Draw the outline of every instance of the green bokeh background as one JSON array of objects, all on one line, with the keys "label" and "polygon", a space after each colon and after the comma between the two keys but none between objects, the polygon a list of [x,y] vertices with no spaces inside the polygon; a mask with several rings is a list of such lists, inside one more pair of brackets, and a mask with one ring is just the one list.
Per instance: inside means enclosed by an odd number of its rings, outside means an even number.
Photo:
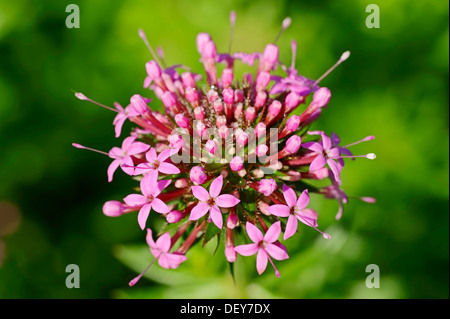
[{"label": "green bokeh background", "polygon": [[[448,65],[449,51],[448,1],[371,0],[367,1],[231,1],[34,1],[0,1],[0,204],[0,275],[0,298],[383,298],[449,298],[449,179]],[[298,42],[297,68],[304,75],[317,79],[346,49],[352,52],[351,58],[321,83],[334,92],[329,106],[314,128],[338,133],[345,144],[373,134],[376,140],[353,147],[355,154],[376,153],[378,159],[349,161],[343,172],[344,190],[350,195],[376,196],[378,202],[373,205],[351,199],[340,222],[334,221],[337,202],[313,196],[311,206],[319,211],[319,227],[333,235],[333,240],[326,241],[310,228],[302,227],[300,233],[287,242],[291,260],[276,263],[283,277],[277,279],[270,268],[261,277],[256,273],[254,257],[238,258],[236,265],[236,286],[232,280],[222,252],[212,257],[213,247],[196,248],[188,253],[189,260],[176,271],[166,271],[154,266],[137,286],[129,288],[126,283],[147,265],[150,255],[134,214],[113,219],[103,216],[101,208],[104,201],[123,198],[137,184],[118,171],[113,183],[107,183],[106,170],[111,160],[102,155],[74,149],[70,143],[76,142],[106,151],[122,142],[114,137],[112,121],[115,114],[74,98],[72,89],[110,106],[115,100],[125,105],[133,93],[149,94],[142,86],[149,54],[137,34],[138,27],[146,31],[153,46],[162,46],[169,64],[185,64],[201,72],[194,36],[200,32],[210,32],[220,52],[227,50],[229,34],[228,13],[236,9],[237,19],[233,51],[260,51],[275,38],[283,17],[292,16],[292,24],[279,41],[281,61],[290,64],[290,39]],[[81,289],[68,289],[65,285],[67,264],[78,264],[81,272]],[[81,13],[80,29],[67,29],[65,8],[70,3],[78,3]],[[380,8],[380,29],[367,29],[365,6],[375,2]],[[365,285],[367,264],[377,264],[380,268],[380,289],[368,289]],[[20,212],[20,223],[5,220],[15,210]],[[132,126],[125,124],[124,133]]]}]

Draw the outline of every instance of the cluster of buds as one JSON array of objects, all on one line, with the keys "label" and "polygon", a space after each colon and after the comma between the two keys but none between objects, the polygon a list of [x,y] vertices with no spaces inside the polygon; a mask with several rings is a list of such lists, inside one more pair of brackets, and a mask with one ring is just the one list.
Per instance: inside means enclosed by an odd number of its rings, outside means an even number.
[{"label": "cluster of buds", "polygon": [[[182,65],[166,67],[162,50],[153,51],[142,29],[138,33],[154,57],[146,65],[147,76],[144,81],[144,88],[152,89],[164,107],[163,113],[149,106],[152,100],[135,93],[126,108],[116,103],[113,108],[91,100],[81,93],[75,93],[79,99],[89,101],[117,113],[114,122],[116,137],[120,136],[124,122],[128,120],[136,125],[129,136],[124,139],[121,147],[114,147],[108,153],[99,151],[113,159],[107,171],[108,180],[112,182],[114,173],[118,168],[140,182],[140,192],[126,196],[121,201],[111,200],[103,205],[103,214],[113,217],[136,212],[139,227],[143,230],[147,229],[147,241],[154,259],[144,272],[130,282],[133,286],[156,260],[161,267],[175,269],[186,260],[189,249],[196,243],[206,243],[213,238],[224,242],[224,253],[228,262],[233,263],[238,255],[247,256],[257,254],[256,267],[259,274],[263,274],[269,260],[279,278],[279,273],[273,261],[289,258],[287,250],[280,240],[286,241],[296,233],[300,223],[316,230],[327,239],[332,237],[318,229],[318,213],[308,207],[311,193],[321,194],[339,202],[338,220],[342,215],[343,207],[349,200],[341,188],[341,172],[344,166],[344,158],[375,158],[375,154],[353,155],[347,147],[375,138],[371,136],[341,147],[337,134],[328,135],[322,131],[309,131],[310,127],[329,103],[332,94],[328,88],[319,86],[320,81],[339,64],[348,58],[350,52],[345,52],[334,66],[316,81],[298,75],[295,65],[296,43],[292,42],[292,62],[289,68],[279,61],[279,48],[274,44],[268,44],[263,53],[217,53],[216,46],[209,34],[202,33],[197,36],[196,43],[206,74],[206,81]],[[240,80],[235,78],[234,67],[235,62],[251,65],[258,61],[256,74],[245,73]],[[154,242],[152,228],[147,222],[150,213],[165,219],[165,226],[157,232],[158,238]],[[310,180],[330,179],[330,186],[320,188],[310,185]],[[283,20],[281,32],[289,26],[290,18]],[[285,77],[271,73],[278,68],[285,72]],[[235,17],[234,11],[229,18],[234,30]],[[371,197],[360,197],[364,202],[375,202]],[[74,143],[76,148],[93,149]],[[219,64],[223,64],[221,75],[218,71]]]}]

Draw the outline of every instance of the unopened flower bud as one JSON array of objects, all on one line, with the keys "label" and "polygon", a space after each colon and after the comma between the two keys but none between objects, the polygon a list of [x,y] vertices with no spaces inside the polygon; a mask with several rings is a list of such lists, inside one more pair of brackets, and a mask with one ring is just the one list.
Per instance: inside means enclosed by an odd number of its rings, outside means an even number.
[{"label": "unopened flower bud", "polygon": [[277,46],[273,44],[268,44],[265,49],[263,53],[261,64],[261,69],[264,71],[268,71],[272,70],[278,61],[279,54],[279,50]]},{"label": "unopened flower bud", "polygon": [[236,141],[239,146],[245,146],[247,144],[248,140],[248,134],[245,132],[240,132],[240,133],[238,136],[236,132]]},{"label": "unopened flower bud", "polygon": [[260,122],[255,127],[255,136],[258,138],[266,134],[266,125],[264,123]]},{"label": "unopened flower bud", "polygon": [[188,128],[190,125],[188,118],[184,115],[180,113],[175,115],[175,121],[177,125],[181,128]]},{"label": "unopened flower bud", "polygon": [[185,144],[183,139],[181,135],[175,134],[168,136],[168,140],[171,146],[171,148],[178,149],[182,148]]},{"label": "unopened flower bud", "polygon": [[152,80],[154,81],[160,78],[161,78],[162,72],[161,68],[157,62],[153,60],[150,61],[145,64],[146,69],[147,73]]},{"label": "unopened flower bud", "polygon": [[228,89],[223,90],[223,98],[225,103],[228,104],[233,104],[234,100],[234,91],[232,89],[228,88]]},{"label": "unopened flower bud", "polygon": [[203,120],[205,117],[205,112],[204,108],[199,106],[194,109],[194,115],[195,119],[199,120]]},{"label": "unopened flower bud", "polygon": [[130,99],[130,103],[135,111],[139,114],[141,115],[147,113],[149,110],[146,100],[140,95],[138,94],[134,94]]},{"label": "unopened flower bud", "polygon": [[267,145],[263,144],[256,146],[256,153],[258,157],[261,157],[267,155],[267,153],[269,149],[269,147]]},{"label": "unopened flower bud", "polygon": [[196,83],[195,78],[193,74],[189,72],[183,72],[181,76],[182,82],[185,88],[194,88],[196,87]]},{"label": "unopened flower bud", "polygon": [[110,201],[107,201],[103,206],[103,214],[109,217],[116,217],[120,216],[124,213],[124,209],[127,207],[122,203],[119,201],[114,200]]},{"label": "unopened flower bud", "polygon": [[326,105],[329,101],[331,97],[331,93],[329,89],[325,87],[321,87],[321,88],[317,90],[314,94],[312,104],[313,104],[318,107],[322,107]]},{"label": "unopened flower bud", "polygon": [[289,155],[296,153],[299,149],[301,145],[301,137],[297,135],[293,135],[287,140],[286,145],[284,149]]},{"label": "unopened flower bud", "polygon": [[290,133],[291,132],[293,132],[297,130],[299,126],[300,122],[300,117],[296,115],[292,115],[287,121],[285,126],[285,130]]},{"label": "unopened flower bud", "polygon": [[218,133],[219,137],[223,138],[221,139],[226,139],[229,135],[229,128],[225,125],[223,125],[218,128]]},{"label": "unopened flower bud", "polygon": [[230,166],[231,170],[236,172],[242,169],[244,163],[242,158],[238,156],[235,157],[234,156],[230,162]]},{"label": "unopened flower bud", "polygon": [[199,96],[197,89],[196,89],[192,87],[188,87],[186,90],[185,96],[188,101],[194,106],[198,106]]},{"label": "unopened flower bud", "polygon": [[292,111],[299,105],[302,100],[302,99],[298,94],[294,92],[290,92],[286,97],[285,99],[285,103],[286,113],[290,113]]},{"label": "unopened flower bud", "polygon": [[273,179],[262,179],[258,184],[258,191],[266,196],[268,196],[272,194],[277,188],[277,185],[275,180]]},{"label": "unopened flower bud", "polygon": [[256,116],[256,109],[253,107],[248,107],[245,112],[245,117],[248,124],[251,124],[254,120]]},{"label": "unopened flower bud", "polygon": [[175,187],[178,188],[184,188],[188,186],[188,182],[187,179],[183,178],[179,179],[177,179],[174,184]]},{"label": "unopened flower bud", "polygon": [[180,221],[183,217],[183,213],[177,210],[173,210],[167,214],[166,219],[168,223],[176,223]]},{"label": "unopened flower bud", "polygon": [[234,92],[234,101],[237,103],[243,102],[245,97],[244,95],[244,91],[240,89],[236,89]]},{"label": "unopened flower bud", "polygon": [[175,94],[171,92],[167,91],[168,92],[164,92],[162,96],[162,101],[164,105],[168,108],[171,108],[177,105],[177,98]]},{"label": "unopened flower bud", "polygon": [[196,166],[192,168],[190,172],[190,180],[193,182],[198,184],[199,185],[203,184],[207,179],[207,176],[202,166]]},{"label": "unopened flower bud", "polygon": [[266,88],[270,81],[270,75],[268,72],[264,71],[258,75],[256,82],[256,91],[262,91]]},{"label": "unopened flower bud", "polygon": [[227,68],[223,70],[221,78],[223,87],[225,88],[229,88],[231,86],[233,79],[233,70],[229,68]]},{"label": "unopened flower bud", "polygon": [[218,149],[218,144],[213,140],[208,140],[205,144],[205,149],[210,153],[214,155],[217,153]]},{"label": "unopened flower bud", "polygon": [[258,110],[259,109],[263,107],[265,103],[266,102],[267,94],[265,91],[261,91],[256,94],[254,107]]}]

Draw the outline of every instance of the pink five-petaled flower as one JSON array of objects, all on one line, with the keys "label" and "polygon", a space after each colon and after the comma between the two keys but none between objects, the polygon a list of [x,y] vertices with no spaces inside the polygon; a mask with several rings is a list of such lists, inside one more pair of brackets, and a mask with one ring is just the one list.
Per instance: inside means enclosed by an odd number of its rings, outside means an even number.
[{"label": "pink five-petaled flower", "polygon": [[152,208],[157,212],[163,214],[168,213],[170,210],[166,204],[162,200],[157,197],[171,182],[171,180],[165,180],[157,181],[158,175],[157,171],[154,170],[144,176],[140,183],[140,187],[143,195],[139,194],[131,194],[124,198],[125,203],[130,206],[141,206],[138,215],[138,222],[142,230],[145,228],[146,222],[150,212]]},{"label": "pink five-petaled flower", "polygon": [[340,172],[342,168],[335,160],[341,159],[340,149],[337,147],[333,147],[331,140],[325,133],[321,132],[322,142],[308,142],[303,144],[303,147],[315,152],[319,154],[315,158],[310,165],[310,170],[313,171],[323,168],[327,163],[330,168],[336,180],[340,183]]},{"label": "pink five-petaled flower", "polygon": [[126,138],[125,138],[122,144],[122,148],[117,147],[113,147],[109,152],[109,157],[115,159],[108,168],[107,172],[108,176],[108,181],[111,182],[115,171],[119,166],[119,165],[123,164],[125,165],[121,167],[123,171],[129,175],[133,175],[134,171],[133,164],[132,155],[136,155],[147,151],[151,147],[145,143],[139,142],[135,142],[137,137],[131,136]]},{"label": "pink five-petaled flower", "polygon": [[299,221],[319,231],[327,239],[331,238],[329,234],[324,233],[317,229],[317,214],[313,210],[305,209],[309,202],[310,198],[307,189],[304,190],[297,200],[296,192],[292,189],[283,184],[283,195],[287,204],[287,205],[278,204],[268,207],[268,212],[273,215],[280,217],[289,217],[286,226],[283,238],[285,240],[292,236],[297,230]]},{"label": "pink five-petaled flower", "polygon": [[254,243],[241,245],[234,248],[236,252],[244,256],[249,256],[257,253],[256,267],[259,274],[261,275],[266,269],[268,260],[270,261],[275,271],[277,277],[281,277],[279,272],[273,263],[269,255],[277,260],[284,260],[289,258],[287,252],[275,244],[281,232],[281,222],[278,221],[270,226],[265,235],[254,225],[248,222],[246,224],[246,230],[249,237]]},{"label": "pink five-petaled flower", "polygon": [[222,189],[223,185],[223,178],[221,174],[220,176],[213,180],[210,186],[210,190],[209,192],[201,186],[191,186],[192,192],[195,197],[199,199],[199,203],[193,208],[190,215],[189,220],[197,220],[203,216],[209,211],[210,212],[210,216],[214,224],[221,230],[223,223],[222,214],[219,207],[228,208],[235,206],[241,201],[232,195],[228,194],[219,195]]},{"label": "pink five-petaled flower", "polygon": [[135,175],[144,174],[148,172],[155,171],[170,175],[171,174],[179,174],[180,170],[174,165],[170,163],[165,162],[169,157],[179,152],[177,149],[167,149],[163,151],[158,155],[157,154],[155,148],[151,148],[146,154],[147,163],[142,163],[137,166],[135,171]]},{"label": "pink five-petaled flower", "polygon": [[182,254],[173,253],[169,253],[171,246],[171,238],[169,232],[167,232],[158,238],[155,243],[152,237],[152,230],[148,227],[147,232],[146,240],[151,252],[155,258],[149,265],[141,274],[130,281],[129,285],[134,286],[146,272],[157,259],[159,264],[163,268],[170,269],[174,269],[178,268],[180,264],[187,260],[186,256]]},{"label": "pink five-petaled flower", "polygon": [[113,122],[114,127],[115,125],[115,136],[116,138],[120,136],[123,124],[128,118],[133,116],[137,116],[140,114],[130,105],[125,108],[124,108],[118,103],[114,103],[115,108],[117,109],[118,113],[114,119]]}]

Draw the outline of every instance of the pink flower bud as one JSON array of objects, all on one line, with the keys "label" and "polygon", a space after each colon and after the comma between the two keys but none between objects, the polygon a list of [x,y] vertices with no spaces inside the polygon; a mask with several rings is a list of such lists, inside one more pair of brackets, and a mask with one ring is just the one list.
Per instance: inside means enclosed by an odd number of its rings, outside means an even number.
[{"label": "pink flower bud", "polygon": [[217,115],[221,115],[223,112],[223,102],[220,100],[215,100],[213,104],[213,106],[214,110]]},{"label": "pink flower bud", "polygon": [[253,107],[249,107],[246,109],[245,116],[246,120],[248,124],[251,124],[254,120],[256,116],[256,109]]},{"label": "pink flower bud", "polygon": [[198,134],[202,137],[207,133],[207,129],[208,129],[206,125],[201,121],[196,121],[196,130]]},{"label": "pink flower bud", "polygon": [[301,137],[297,135],[293,135],[287,140],[286,145],[284,149],[288,154],[292,154],[296,153],[299,149],[301,145]]},{"label": "pink flower bud", "polygon": [[218,116],[216,119],[216,125],[218,128],[224,125],[226,125],[227,121],[225,116]]},{"label": "pink flower bud", "polygon": [[219,96],[218,97],[218,93],[216,91],[211,89],[207,93],[208,100],[212,103],[217,100]]},{"label": "pink flower bud", "polygon": [[183,213],[177,210],[173,210],[167,214],[166,219],[168,223],[176,223],[180,221],[183,217]]},{"label": "pink flower bud", "polygon": [[242,169],[244,163],[242,158],[238,156],[235,157],[234,156],[230,162],[230,166],[231,170],[236,172]]},{"label": "pink flower bud", "polygon": [[268,117],[274,118],[278,116],[282,108],[282,104],[278,100],[274,100],[270,105],[268,109]]},{"label": "pink flower bud", "polygon": [[245,97],[244,95],[244,91],[240,89],[236,89],[234,92],[234,101],[237,103],[243,102]]},{"label": "pink flower bud", "polygon": [[234,112],[234,117],[237,121],[238,120],[242,117],[243,113],[243,103],[238,103],[235,105]]},{"label": "pink flower bud", "polygon": [[212,40],[207,42],[206,42],[203,47],[202,57],[206,59],[215,59],[217,52],[215,44]]},{"label": "pink flower bud", "polygon": [[255,126],[255,130],[254,132],[256,137],[258,138],[266,134],[266,125],[264,123],[260,122]]},{"label": "pink flower bud", "polygon": [[246,145],[248,141],[248,135],[245,131],[244,133],[241,129],[241,133],[240,131],[239,136],[237,132],[236,133],[236,141],[238,145],[242,147]]},{"label": "pink flower bud", "polygon": [[213,140],[208,140],[205,144],[205,149],[210,153],[214,155],[217,153],[218,149],[218,144]]},{"label": "pink flower bud", "polygon": [[229,136],[230,132],[229,134],[229,128],[225,125],[223,125],[218,128],[218,133],[219,137],[223,138],[221,139],[225,139]]},{"label": "pink flower bud", "polygon": [[188,182],[187,179],[183,178],[181,179],[177,179],[174,184],[175,187],[178,188],[184,188],[188,186]]},{"label": "pink flower bud", "polygon": [[258,157],[261,157],[267,155],[267,153],[269,149],[269,147],[267,145],[263,144],[256,146],[256,153]]},{"label": "pink flower bud", "polygon": [[130,99],[130,104],[131,104],[133,109],[139,114],[141,115],[144,114],[149,111],[149,109],[145,100],[142,96],[138,94],[134,94]]},{"label": "pink flower bud", "polygon": [[277,185],[275,180],[273,179],[262,179],[258,184],[258,191],[266,196],[268,196],[272,194],[277,188]]},{"label": "pink flower bud", "polygon": [[223,70],[221,78],[223,87],[225,88],[229,88],[231,86],[233,79],[233,70],[229,68],[227,68]]},{"label": "pink flower bud", "polygon": [[152,80],[154,81],[160,78],[161,78],[162,72],[162,71],[159,65],[156,61],[152,60],[150,61],[145,64],[147,73]]},{"label": "pink flower bud", "polygon": [[109,217],[116,217],[120,216],[124,213],[124,209],[127,207],[124,204],[118,201],[113,200],[111,201],[107,201],[103,206],[103,214]]},{"label": "pink flower bud", "polygon": [[205,33],[199,33],[196,38],[196,43],[198,52],[202,55],[203,55],[204,47],[207,42],[211,41],[211,38],[209,34]]},{"label": "pink flower bud", "polygon": [[302,99],[301,98],[298,94],[294,92],[291,92],[286,96],[285,101],[286,113],[288,113],[295,109],[300,103]]},{"label": "pink flower bud", "polygon": [[300,122],[300,117],[296,115],[292,115],[287,121],[285,126],[285,130],[289,132],[293,132],[297,130],[299,126]]},{"label": "pink flower bud", "polygon": [[175,94],[171,92],[167,91],[168,92],[164,92],[162,96],[162,101],[164,105],[168,108],[171,108],[177,105],[177,98]]},{"label": "pink flower bud", "polygon": [[199,106],[194,109],[194,113],[195,119],[199,120],[203,120],[205,117],[205,113],[204,108]]},{"label": "pink flower bud", "polygon": [[182,82],[185,88],[190,88],[188,87],[195,88],[196,86],[196,82],[193,74],[189,72],[185,72],[181,74]]},{"label": "pink flower bud", "polygon": [[227,228],[232,229],[234,229],[236,226],[238,222],[238,217],[234,210],[231,210],[229,215],[227,219]]},{"label": "pink flower bud", "polygon": [[184,115],[180,113],[175,115],[175,121],[177,125],[181,128],[186,128],[190,127],[189,119]]},{"label": "pink flower bud", "polygon": [[272,70],[278,61],[279,54],[279,50],[277,46],[273,44],[268,44],[265,49],[263,55],[261,65],[261,69],[265,71],[269,71]]},{"label": "pink flower bud", "polygon": [[194,166],[190,171],[190,180],[193,182],[198,184],[199,185],[203,184],[207,179],[207,176],[202,166]]},{"label": "pink flower bud", "polygon": [[261,91],[256,94],[254,106],[257,110],[261,109],[264,105],[266,101],[267,95],[268,94],[264,91]]},{"label": "pink flower bud", "polygon": [[233,246],[234,245],[226,245],[225,250],[225,254],[227,261],[231,263],[236,261],[237,255],[237,254]]},{"label": "pink flower bud", "polygon": [[260,201],[258,206],[260,211],[261,211],[262,214],[269,216],[271,215],[269,211],[268,210],[268,209],[270,205],[262,201]]},{"label": "pink flower bud", "polygon": [[198,91],[194,88],[190,87],[186,89],[185,97],[193,106],[197,106],[198,105],[199,97]]},{"label": "pink flower bud", "polygon": [[331,97],[331,93],[329,89],[325,87],[322,87],[314,93],[312,105],[313,103],[315,106],[322,107],[326,105],[329,101]]},{"label": "pink flower bud", "polygon": [[166,73],[163,73],[161,76],[161,77],[163,80],[165,85],[170,92],[176,92],[176,88],[172,79],[170,75]]},{"label": "pink flower bud", "polygon": [[264,71],[262,71],[258,76],[256,82],[256,90],[257,92],[265,90],[270,81],[270,75],[268,72]]},{"label": "pink flower bud", "polygon": [[223,90],[223,98],[226,104],[233,104],[234,100],[234,91],[232,89],[228,88],[228,89]]},{"label": "pink flower bud", "polygon": [[185,144],[183,139],[181,135],[173,134],[168,137],[168,140],[171,146],[171,148],[178,149],[182,148]]}]

